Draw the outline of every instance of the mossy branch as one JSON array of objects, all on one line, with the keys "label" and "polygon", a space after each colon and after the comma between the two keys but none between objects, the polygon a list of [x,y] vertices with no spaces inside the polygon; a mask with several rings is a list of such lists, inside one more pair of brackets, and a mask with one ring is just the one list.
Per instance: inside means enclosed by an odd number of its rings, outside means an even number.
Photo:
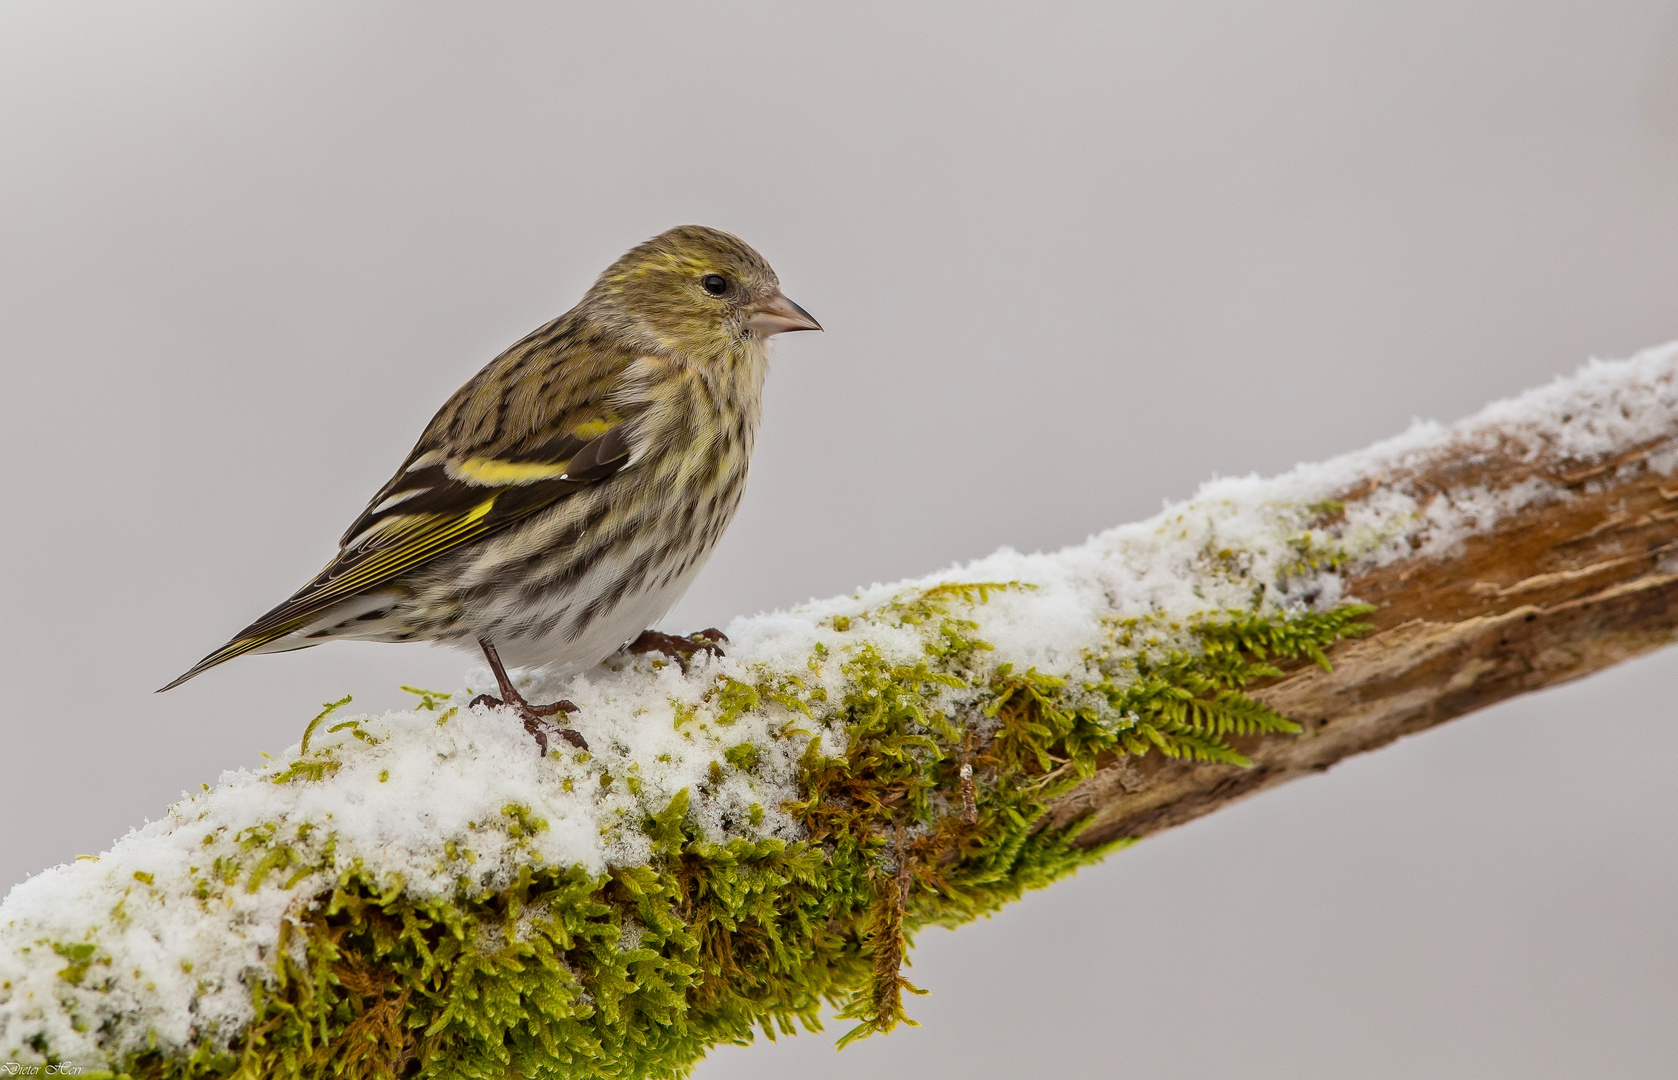
[{"label": "mossy branch", "polygon": [[[537,763],[503,718],[425,689],[413,713],[324,723],[346,700],[325,707],[287,760],[174,807],[169,821],[100,857],[35,878],[0,910],[0,1060],[91,1062],[143,1077],[680,1076],[713,1045],[818,1028],[827,1008],[852,1025],[840,1045],[907,1023],[905,965],[914,933],[928,924],[959,925],[1155,831],[1507,696],[1573,677],[1669,642],[1678,631],[1678,486],[1665,487],[1678,462],[1678,349],[1668,349],[1495,408],[1476,420],[1272,481],[1242,481],[1056,556],[997,556],[986,564],[817,606],[791,622],[744,624],[735,654],[683,673],[646,662],[572,686],[591,724],[594,754],[556,751]],[[479,800],[468,821],[411,826],[403,850],[390,852],[351,827],[368,793],[414,778],[464,777]],[[246,942],[239,953],[177,933],[186,924]],[[190,942],[172,952],[154,947],[172,933]]]}]

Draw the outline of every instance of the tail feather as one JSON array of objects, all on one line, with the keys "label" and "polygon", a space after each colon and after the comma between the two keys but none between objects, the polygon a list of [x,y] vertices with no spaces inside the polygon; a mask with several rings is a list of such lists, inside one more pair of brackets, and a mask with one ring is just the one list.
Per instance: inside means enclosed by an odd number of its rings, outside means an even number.
[{"label": "tail feather", "polygon": [[[183,674],[160,688],[157,693],[165,692],[178,686],[215,666],[269,644],[295,631],[297,626],[286,625],[261,632],[238,637],[205,657]],[[318,642],[309,642],[295,647],[307,647]]]},{"label": "tail feather", "polygon": [[243,630],[224,646],[205,657],[184,674],[159,689],[159,693],[169,690],[226,661],[251,652],[284,652],[311,647],[335,637],[368,640],[406,640],[409,636],[399,622],[389,622],[382,617],[390,614],[393,599],[386,593],[372,593],[355,596],[326,608],[285,617],[287,605],[282,605]]}]

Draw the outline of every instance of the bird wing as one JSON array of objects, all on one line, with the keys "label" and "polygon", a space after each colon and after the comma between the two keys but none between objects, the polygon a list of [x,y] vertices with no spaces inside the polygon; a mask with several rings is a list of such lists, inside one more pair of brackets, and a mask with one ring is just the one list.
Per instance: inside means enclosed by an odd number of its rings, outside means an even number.
[{"label": "bird wing", "polygon": [[464,543],[498,531],[583,488],[612,476],[628,463],[632,449],[627,424],[620,423],[589,439],[570,432],[553,439],[540,454],[513,459],[485,456],[427,461],[425,454],[399,473],[344,535],[338,557],[274,614],[301,606],[290,618],[314,613],[345,598],[374,589],[399,574]]},{"label": "bird wing", "polygon": [[377,589],[398,575],[463,544],[488,536],[532,515],[575,492],[610,477],[628,465],[633,458],[634,417],[617,414],[598,398],[570,411],[539,431],[515,438],[486,438],[475,449],[446,452],[439,446],[462,396],[481,396],[486,387],[469,384],[438,415],[401,470],[386,484],[345,534],[338,555],[302,589],[162,689],[167,690],[216,665],[293,633],[342,600]]}]

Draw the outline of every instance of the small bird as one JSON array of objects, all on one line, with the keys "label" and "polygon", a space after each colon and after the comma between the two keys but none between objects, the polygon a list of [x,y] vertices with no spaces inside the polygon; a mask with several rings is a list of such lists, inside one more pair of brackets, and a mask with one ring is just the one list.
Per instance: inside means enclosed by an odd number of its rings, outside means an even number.
[{"label": "small bird", "polygon": [[[501,693],[473,700],[514,709],[546,755],[548,717],[578,709],[568,701],[532,706],[515,690],[503,664],[581,669],[622,650],[671,654],[684,666],[695,651],[720,652],[721,632],[711,630],[684,637],[648,631],[689,588],[737,510],[745,485],[759,417],[771,335],[822,327],[781,292],[776,274],[756,251],[731,234],[700,226],[679,226],[630,250],[601,275],[576,307],[514,344],[459,389],[438,411],[403,464],[343,535],[338,553],[313,580],[161,690],[244,653],[291,651],[336,639],[437,642],[482,650]],[[581,734],[562,728],[557,734],[585,748]]]}]

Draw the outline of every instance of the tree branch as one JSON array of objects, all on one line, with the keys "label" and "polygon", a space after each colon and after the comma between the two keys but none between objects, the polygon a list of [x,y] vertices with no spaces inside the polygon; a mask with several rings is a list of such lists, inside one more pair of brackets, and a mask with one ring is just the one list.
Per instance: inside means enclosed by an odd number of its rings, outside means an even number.
[{"label": "tree branch", "polygon": [[1303,725],[1300,736],[1258,736],[1236,741],[1252,762],[1251,768],[1159,758],[1109,759],[1100,772],[1058,801],[1044,824],[1060,824],[1091,816],[1077,843],[1093,846],[1121,837],[1140,838],[1188,821],[1267,788],[1328,769],[1336,762],[1518,695],[1587,675],[1673,642],[1678,633],[1678,480],[1650,466],[1670,460],[1674,437],[1652,440],[1603,458],[1575,456],[1513,428],[1491,453],[1478,444],[1453,441],[1393,474],[1372,474],[1339,494],[1348,507],[1381,492],[1400,492],[1424,504],[1469,491],[1499,493],[1538,483],[1554,486],[1555,498],[1526,505],[1483,533],[1467,536],[1447,557],[1418,553],[1349,577],[1348,593],[1377,607],[1367,618],[1375,633],[1331,649],[1334,671],[1296,663],[1287,676],[1248,689],[1255,697]]},{"label": "tree branch", "polygon": [[1367,450],[1274,478],[1221,480],[1157,516],[1050,555],[998,554],[961,568],[730,624],[728,655],[681,667],[630,655],[579,677],[526,686],[525,694],[572,699],[591,752],[556,746],[541,758],[515,718],[468,703],[490,676],[479,669],[458,694],[423,691],[412,712],[342,717],[330,704],[279,763],[234,773],[101,854],[36,875],[0,904],[0,1061],[102,1067],[136,1076],[644,1076],[680,1073],[717,1043],[818,1025],[825,1006],[856,1022],[846,1041],[904,1022],[902,959],[917,927],[965,922],[1133,840],[1513,695],[1577,677],[1670,642],[1678,627],[1678,370],[1678,343],[1620,363],[1598,364],[1446,429],[1427,425]]}]

